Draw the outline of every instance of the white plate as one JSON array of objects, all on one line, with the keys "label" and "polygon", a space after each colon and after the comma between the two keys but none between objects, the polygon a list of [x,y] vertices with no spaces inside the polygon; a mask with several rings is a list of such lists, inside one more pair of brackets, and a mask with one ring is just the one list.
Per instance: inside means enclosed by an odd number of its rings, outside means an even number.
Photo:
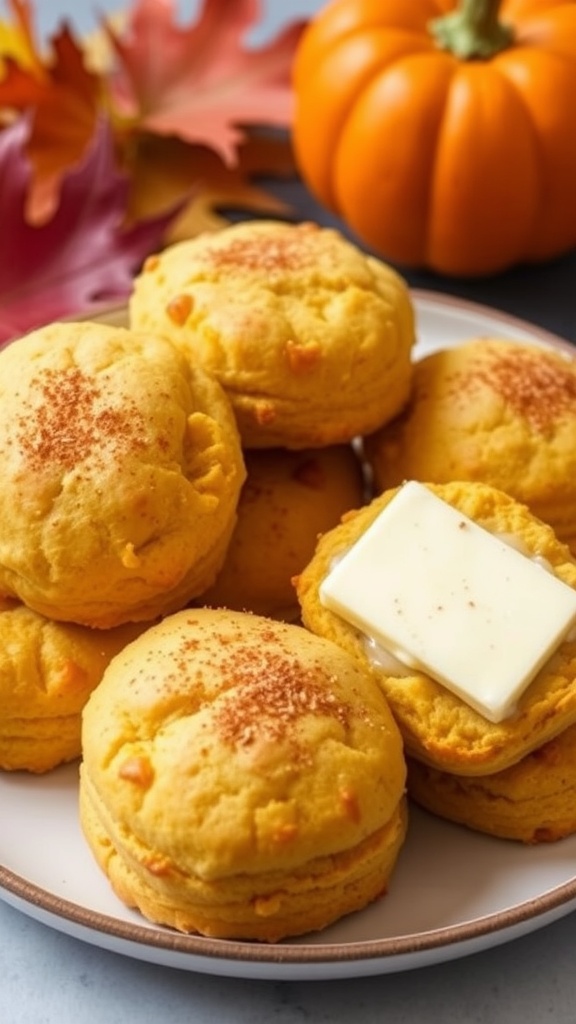
[{"label": "white plate", "polygon": [[[315,936],[275,945],[223,941],[183,935],[151,925],[119,903],[93,860],[80,832],[77,814],[77,765],[70,765],[38,778],[24,773],[0,773],[0,896],[18,909],[59,930],[106,949],[146,961],[209,974],[262,979],[327,979],[392,973],[454,959],[494,946],[535,930],[576,909],[576,835],[556,843],[530,846],[494,839],[438,820],[414,807],[407,839],[386,897]],[[491,335],[557,346],[571,352],[571,345],[546,332],[498,312],[459,300],[417,290],[414,294],[419,330],[418,355],[477,336]],[[122,309],[97,315],[103,322],[122,323]]]}]

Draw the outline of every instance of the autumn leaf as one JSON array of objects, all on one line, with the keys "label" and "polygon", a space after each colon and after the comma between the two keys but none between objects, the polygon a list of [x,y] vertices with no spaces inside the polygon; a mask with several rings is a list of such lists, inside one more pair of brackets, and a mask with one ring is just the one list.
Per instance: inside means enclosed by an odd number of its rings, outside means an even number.
[{"label": "autumn leaf", "polygon": [[131,188],[129,211],[132,218],[155,216],[182,199],[182,210],[173,220],[167,232],[166,243],[173,243],[205,231],[216,230],[229,223],[228,215],[232,212],[253,216],[258,215],[288,218],[294,214],[289,206],[259,185],[259,180],[272,177],[289,179],[295,175],[295,161],[289,137],[283,133],[250,133],[238,147],[236,165],[231,167],[223,163],[218,154],[204,146],[186,144],[179,139],[150,136],[141,138],[131,154],[130,170]]},{"label": "autumn leaf", "polygon": [[125,175],[118,172],[114,161],[112,137],[109,124],[102,119],[83,161],[63,177],[59,207],[51,220],[40,227],[26,222],[24,211],[32,172],[25,150],[30,130],[29,118],[21,118],[0,134],[0,341],[5,341],[42,323],[88,310],[98,300],[120,300],[130,293],[133,277],[146,255],[160,247],[174,209],[156,218],[126,226],[125,221],[129,184]]},{"label": "autumn leaf", "polygon": [[9,58],[4,61],[4,75],[0,83],[0,108],[22,113],[33,113],[27,151],[35,173],[26,215],[33,221],[40,222],[51,214],[57,203],[60,179],[65,170],[79,161],[93,135],[102,95],[102,86],[99,77],[86,68],[83,51],[65,25],[52,39],[52,54],[45,64],[38,58],[31,67],[22,65]]},{"label": "autumn leaf", "polygon": [[205,0],[200,17],[191,25],[183,28],[176,23],[174,4],[167,0],[136,0],[123,33],[119,34],[110,25],[109,34],[117,59],[117,67],[110,74],[108,84],[116,112],[141,130],[166,136],[174,135],[190,143],[199,143],[214,149],[226,163],[234,164],[237,146],[244,136],[243,127],[249,125],[288,127],[292,115],[291,64],[305,22],[296,22],[286,28],[271,42],[257,49],[243,44],[244,35],[257,23],[260,12],[259,0]]},{"label": "autumn leaf", "polygon": [[12,21],[0,20],[0,75],[4,74],[6,57],[12,60],[17,64],[25,68],[40,70],[42,63],[35,44],[30,4],[23,0],[8,0],[12,16]]}]

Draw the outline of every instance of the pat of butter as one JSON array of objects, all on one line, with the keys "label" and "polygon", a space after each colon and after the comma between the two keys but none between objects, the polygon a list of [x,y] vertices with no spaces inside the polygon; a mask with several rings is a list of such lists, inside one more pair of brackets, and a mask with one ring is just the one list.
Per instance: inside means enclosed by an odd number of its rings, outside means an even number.
[{"label": "pat of butter", "polygon": [[333,568],[320,587],[320,601],[368,636],[379,642],[403,663],[436,679],[489,720],[497,723],[512,713],[519,697],[566,636],[576,617],[576,591],[537,563],[481,527],[417,482],[407,482],[363,535]]}]

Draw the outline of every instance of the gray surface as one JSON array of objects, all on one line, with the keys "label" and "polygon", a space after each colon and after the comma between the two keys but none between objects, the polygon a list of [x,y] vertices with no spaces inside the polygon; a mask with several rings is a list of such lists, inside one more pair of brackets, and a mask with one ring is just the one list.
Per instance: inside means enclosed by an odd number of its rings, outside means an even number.
[{"label": "gray surface", "polygon": [[377,978],[308,982],[263,982],[209,977],[146,964],[92,947],[51,930],[0,903],[0,1020],[5,1024],[151,1024],[192,1021],[196,1024],[323,1024],[382,1024],[383,1020],[399,1024],[496,1024],[573,1024],[576,1017],[576,977],[573,952],[576,944],[576,914],[514,942],[467,958],[431,967]]}]

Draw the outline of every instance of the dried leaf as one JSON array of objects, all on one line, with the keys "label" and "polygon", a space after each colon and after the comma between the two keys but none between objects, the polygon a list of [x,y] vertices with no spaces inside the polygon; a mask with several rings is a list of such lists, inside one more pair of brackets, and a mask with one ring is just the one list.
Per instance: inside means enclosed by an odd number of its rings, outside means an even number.
[{"label": "dried leaf", "polygon": [[28,204],[27,215],[33,221],[40,222],[51,214],[57,203],[60,180],[65,170],[79,161],[93,135],[101,97],[101,84],[98,76],[86,69],[83,52],[68,28],[64,27],[52,40],[52,57],[46,65],[37,62],[31,67],[22,66],[11,59],[5,60],[5,74],[0,84],[0,107],[19,112],[33,112],[32,128],[27,149],[34,171],[34,184]]},{"label": "dried leaf", "polygon": [[136,0],[124,33],[119,36],[111,26],[108,31],[118,59],[118,67],[109,80],[112,99],[119,114],[143,130],[165,136],[174,135],[188,142],[201,144],[213,149],[228,163],[234,163],[236,147],[245,135],[241,126],[262,124],[288,128],[292,114],[291,63],[304,23],[299,21],[288,27],[272,42],[259,48],[246,47],[242,41],[248,30],[257,22],[260,11],[259,0],[205,0],[201,15],[193,25],[183,28],[176,23],[174,5],[170,0]]},{"label": "dried leaf", "polygon": [[37,325],[85,310],[98,300],[126,298],[131,289],[133,277],[146,255],[160,247],[174,209],[160,217],[126,226],[125,221],[129,184],[125,175],[119,173],[114,163],[112,134],[107,122],[101,121],[83,161],[63,177],[60,204],[51,220],[42,226],[30,225],[23,216],[31,177],[31,168],[25,153],[30,127],[28,119],[22,118],[0,134],[0,341],[4,341]]},{"label": "dried leaf", "polygon": [[251,133],[238,149],[236,167],[228,167],[215,152],[205,147],[189,145],[175,138],[143,137],[132,155],[130,170],[132,185],[130,211],[131,217],[140,218],[158,214],[176,202],[186,200],[180,213],[173,221],[167,233],[166,241],[172,243],[208,230],[215,230],[227,224],[226,211],[236,211],[244,214],[289,217],[293,214],[290,207],[255,183],[259,179],[267,177],[294,177],[295,163],[289,136]]}]

